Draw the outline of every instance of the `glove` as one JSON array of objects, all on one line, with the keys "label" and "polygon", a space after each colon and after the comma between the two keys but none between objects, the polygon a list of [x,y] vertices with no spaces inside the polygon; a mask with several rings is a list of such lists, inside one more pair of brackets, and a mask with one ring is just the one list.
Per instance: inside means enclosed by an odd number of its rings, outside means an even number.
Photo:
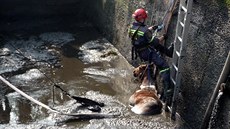
[{"label": "glove", "polygon": [[156,25],[151,28],[154,30],[158,29],[158,26]]},{"label": "glove", "polygon": [[163,34],[165,41],[168,37],[167,34]]},{"label": "glove", "polygon": [[156,24],[155,26],[151,26],[147,29],[152,30],[153,30],[153,31],[159,28],[158,27]]},{"label": "glove", "polygon": [[161,25],[159,25],[157,29],[159,30],[157,31],[163,30],[161,29],[165,26],[163,24]]}]

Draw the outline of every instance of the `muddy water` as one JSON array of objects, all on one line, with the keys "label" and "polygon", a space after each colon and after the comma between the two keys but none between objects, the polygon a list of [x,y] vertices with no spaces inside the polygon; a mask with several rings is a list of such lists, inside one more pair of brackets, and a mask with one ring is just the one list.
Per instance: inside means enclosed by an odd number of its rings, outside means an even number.
[{"label": "muddy water", "polygon": [[[72,95],[89,98],[96,101],[105,103],[105,107],[102,108],[100,114],[120,114],[114,118],[96,119],[92,118],[88,120],[82,120],[74,117],[59,115],[46,110],[37,105],[9,89],[6,85],[0,83],[1,90],[0,121],[0,128],[50,128],[83,128],[87,129],[96,128],[94,129],[109,128],[119,129],[150,128],[163,129],[174,128],[178,126],[178,121],[174,122],[169,119],[167,114],[163,112],[162,114],[153,116],[143,116],[132,114],[128,105],[128,97],[137,89],[138,85],[133,82],[132,72],[132,68],[119,52],[106,39],[102,38],[94,28],[90,24],[85,24],[80,27],[79,32],[72,33],[68,32],[50,32],[25,36],[17,35],[12,38],[5,38],[4,45],[1,49],[0,59],[1,63],[0,73],[6,77],[9,81],[34,98],[60,111],[68,113],[93,113],[90,111],[80,107],[79,103],[63,94],[60,90],[53,87],[55,82]],[[30,61],[26,60],[21,54],[22,52]],[[20,51],[15,51],[14,47],[18,48]]]}]

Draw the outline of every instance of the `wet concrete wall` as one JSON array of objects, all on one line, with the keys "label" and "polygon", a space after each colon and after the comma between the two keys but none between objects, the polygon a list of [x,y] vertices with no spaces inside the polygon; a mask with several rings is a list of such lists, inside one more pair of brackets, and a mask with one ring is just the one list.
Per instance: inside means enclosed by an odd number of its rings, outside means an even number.
[{"label": "wet concrete wall", "polygon": [[[149,12],[149,18],[147,21],[148,25],[152,23],[152,16],[159,23],[160,23],[167,7],[168,0],[147,0],[144,2],[140,0],[93,0],[89,1],[77,0],[70,0],[66,1],[58,0],[38,0],[34,1],[18,0],[0,0],[0,31],[1,35],[8,33],[38,33],[44,31],[74,31],[78,26],[79,21],[89,21],[114,44],[129,61],[131,57],[131,45],[127,35],[128,26],[132,21],[131,15],[134,10],[139,7],[145,7]],[[226,2],[218,0],[213,1],[205,0],[194,3],[192,14],[192,18],[186,56],[184,71],[182,81],[181,93],[179,97],[180,101],[179,108],[179,112],[185,121],[193,128],[198,128],[201,124],[205,111],[225,61],[227,54],[230,49],[230,35],[229,8]],[[173,16],[172,23],[169,30],[169,37],[167,44],[173,42],[173,37],[175,33],[175,28],[176,16]],[[229,114],[229,110],[225,110],[228,114],[223,118],[224,124],[220,125],[221,129],[229,128],[229,118],[226,118]],[[230,107],[229,102],[225,102],[226,109]],[[230,101],[228,99],[224,101]]]},{"label": "wet concrete wall", "polygon": [[[230,37],[229,7],[222,1],[215,1],[211,2],[207,0],[205,1],[194,3],[192,14],[192,19],[190,29],[190,35],[188,41],[187,52],[187,56],[185,62],[185,71],[183,75],[182,91],[181,95],[181,102],[182,102],[180,107],[181,111],[181,115],[194,127],[199,127],[199,124],[202,120],[207,106],[219,77],[225,62],[227,56],[230,49],[230,43],[229,45]],[[229,117],[228,119],[223,126],[223,124],[219,125],[220,128],[225,129],[230,128],[229,121]],[[230,105],[226,105],[229,109]],[[227,112],[229,116],[229,111]]]},{"label": "wet concrete wall", "polygon": [[[185,121],[193,128],[199,128],[202,122],[205,112],[207,106],[222,69],[229,50],[230,50],[230,38],[229,34],[230,29],[229,14],[229,9],[227,1],[224,2],[219,0],[211,1],[206,0],[204,1],[194,1],[192,12],[192,17],[188,42],[183,76],[182,81],[181,92],[179,96],[179,112]],[[97,2],[96,11],[100,15],[107,16],[105,17],[96,17],[94,20],[98,27],[101,28],[106,35],[108,39],[114,43],[128,60],[130,61],[130,47],[131,49],[130,41],[127,36],[128,24],[132,22],[132,18],[131,15],[134,10],[139,7],[143,7],[142,2],[144,1],[131,0],[115,1],[102,0],[104,1]],[[167,0],[161,1],[162,0],[153,1],[149,0],[145,6],[149,12],[149,16],[154,16],[159,23],[167,6]],[[175,15],[169,28],[169,35],[170,37],[167,43],[173,42],[173,36],[175,33],[175,27],[176,17]],[[229,118],[222,118],[225,122],[218,127],[225,129],[229,128]],[[226,102],[225,105],[229,109],[230,105]],[[150,24],[152,20],[148,20],[147,23]],[[228,111],[228,115],[229,117],[229,110]]]},{"label": "wet concrete wall", "polygon": [[[88,16],[89,18],[93,23],[106,37],[109,40],[118,48],[119,48],[120,52],[130,61],[131,57],[131,52],[130,54],[131,46],[130,39],[128,38],[128,34],[127,34],[129,27],[130,23],[134,22],[133,21],[132,17],[132,13],[138,8],[142,7],[147,9],[149,17],[146,22],[149,24],[153,24],[153,20],[155,20],[157,24],[161,24],[165,11],[168,7],[167,5],[168,1],[169,0],[163,0],[165,1],[159,0],[156,1],[152,0],[101,0],[97,0],[99,1],[95,1],[91,2],[90,8],[93,10],[93,13],[89,13]],[[171,34],[169,37],[171,38]]]}]

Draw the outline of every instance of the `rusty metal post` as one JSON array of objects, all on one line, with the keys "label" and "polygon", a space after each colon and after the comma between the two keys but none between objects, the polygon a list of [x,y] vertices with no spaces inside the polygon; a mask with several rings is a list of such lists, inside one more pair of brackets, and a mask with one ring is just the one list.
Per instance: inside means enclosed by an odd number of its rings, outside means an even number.
[{"label": "rusty metal post", "polygon": [[227,78],[230,73],[230,52],[229,50],[228,56],[227,58],[224,66],[218,81],[214,90],[214,92],[211,98],[207,108],[205,114],[202,124],[201,128],[199,129],[207,129],[209,121],[210,121],[211,113],[213,109],[215,101],[219,91],[220,87],[221,84],[225,82]]}]

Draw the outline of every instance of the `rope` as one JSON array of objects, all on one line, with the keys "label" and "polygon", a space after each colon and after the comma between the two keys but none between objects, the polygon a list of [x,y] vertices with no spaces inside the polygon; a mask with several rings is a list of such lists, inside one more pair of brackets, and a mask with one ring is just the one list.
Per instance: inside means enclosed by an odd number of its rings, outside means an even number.
[{"label": "rope", "polygon": [[[159,26],[158,27],[153,34],[153,36],[156,36],[158,31],[162,30],[162,29],[164,30],[164,34],[167,34],[169,24],[171,20],[171,18],[173,14],[173,12],[176,8],[176,6],[179,1],[180,0],[170,0],[169,2],[169,6],[167,10],[164,15],[162,22],[163,23]],[[164,40],[163,43],[164,47],[166,47],[166,40]],[[163,53],[159,53],[163,56],[161,57],[164,57],[164,54]],[[159,70],[160,69],[156,68],[157,71],[159,71]],[[157,73],[159,72],[155,72]],[[157,76],[156,74],[155,76]]]},{"label": "rope", "polygon": [[[57,84],[43,72],[39,69],[37,67],[37,71],[38,69],[40,73],[41,72],[52,84],[53,82],[52,92],[52,96],[53,100],[52,98],[53,104],[54,107],[54,101],[55,103],[54,99],[56,98],[54,98],[55,96],[54,94],[55,92],[54,88],[55,90],[54,86],[58,85]],[[11,46],[17,51],[27,60],[31,62],[35,62],[33,61],[29,58],[25,56],[22,52],[11,43],[9,41],[10,46]],[[48,62],[45,63],[49,63],[47,64],[52,65]]]},{"label": "rope", "polygon": [[171,20],[171,19],[173,12],[175,9],[178,2],[178,0],[170,0],[170,5],[166,12],[164,16],[162,25],[164,26],[164,30],[166,34],[168,29],[169,23]]},{"label": "rope", "polygon": [[40,106],[54,113],[58,113],[60,115],[64,115],[78,117],[80,119],[92,119],[92,117],[97,118],[95,119],[107,118],[111,118],[121,115],[119,114],[101,114],[95,113],[89,114],[85,114],[69,113],[65,113],[52,108],[45,104],[39,101],[28,95],[22,91],[17,88],[17,87],[13,85],[8,81],[0,75],[0,80],[8,86],[10,87],[21,95]]},{"label": "rope", "polygon": [[[11,43],[9,41],[10,46],[11,46],[17,51],[26,59],[31,62],[35,62],[33,61],[29,58],[25,56],[22,52]],[[44,73],[39,69],[37,68],[39,71],[40,72],[50,81],[54,84],[57,84],[51,79]],[[50,63],[46,62],[47,63],[50,65],[52,65]]]},{"label": "rope", "polygon": [[[156,21],[154,19],[153,21],[154,15],[154,13],[152,12],[152,15],[150,21],[151,19],[150,24],[150,25],[154,25]],[[153,4],[154,4],[153,10],[152,11],[154,11],[154,9],[156,9],[157,4],[157,0],[155,0]]]},{"label": "rope", "polygon": [[59,111],[55,110],[50,107],[35,99],[23,92],[17,88],[5,79],[0,75],[0,80],[1,80],[7,85],[23,96],[33,102],[45,108],[46,109],[56,113],[61,113]]},{"label": "rope", "polygon": [[145,68],[143,73],[141,74],[139,78],[140,78],[141,81],[144,77],[145,71],[146,73],[148,66],[147,68],[148,64],[146,64],[146,68]]},{"label": "rope", "polygon": [[[53,83],[52,92],[52,96],[53,106],[54,108],[55,91],[55,87],[61,90],[63,94],[64,94],[72,99],[73,99],[82,104],[87,106],[91,106],[94,108],[90,109],[88,108],[89,110],[98,112],[102,109],[99,107],[102,107],[106,104],[98,102],[97,102],[90,99],[80,97],[76,96],[73,96],[71,95],[66,91],[58,85],[50,78],[44,73],[39,69],[37,68],[49,81]],[[13,45],[14,44],[9,43],[14,49],[20,53],[23,57],[29,61],[31,61],[31,59],[27,58],[20,50]]]}]

